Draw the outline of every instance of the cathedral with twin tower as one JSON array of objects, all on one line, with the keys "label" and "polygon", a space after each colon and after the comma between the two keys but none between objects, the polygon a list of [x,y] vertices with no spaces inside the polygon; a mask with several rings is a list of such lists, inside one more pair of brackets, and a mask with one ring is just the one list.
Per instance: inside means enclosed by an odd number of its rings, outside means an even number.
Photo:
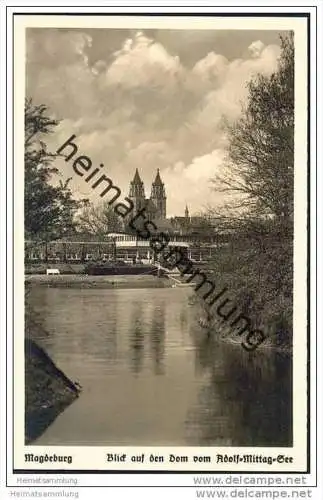
[{"label": "cathedral with twin tower", "polygon": [[139,175],[138,169],[137,168],[133,179],[130,183],[129,197],[134,204],[134,213],[137,213],[141,209],[145,207],[147,216],[150,220],[166,220],[166,195],[164,183],[162,181],[160,176],[159,169],[157,169],[157,173],[154,181],[152,184],[150,199],[145,197],[145,193],[144,184]]}]

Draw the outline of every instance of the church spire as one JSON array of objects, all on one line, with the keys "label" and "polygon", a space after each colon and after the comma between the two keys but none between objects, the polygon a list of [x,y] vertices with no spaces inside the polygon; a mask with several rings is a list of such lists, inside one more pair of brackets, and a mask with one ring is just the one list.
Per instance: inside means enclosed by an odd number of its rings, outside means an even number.
[{"label": "church spire", "polygon": [[163,186],[163,184],[161,180],[159,168],[157,168],[157,174],[156,172],[155,182],[154,180],[153,185],[159,186]]},{"label": "church spire", "polygon": [[186,204],[185,213],[185,218],[187,218],[188,220],[189,216],[189,211],[187,206]]},{"label": "church spire", "polygon": [[161,179],[159,170],[158,168],[155,179],[152,184],[151,195],[151,201],[155,207],[156,211],[156,219],[166,219],[166,198],[165,187]]},{"label": "church spire", "polygon": [[136,169],[133,181],[132,181],[133,183],[138,185],[139,184],[143,184],[143,183],[140,177],[138,170],[138,168],[136,168]]},{"label": "church spire", "polygon": [[145,200],[144,184],[140,177],[137,167],[135,173],[135,174],[133,179],[130,184],[130,188],[129,195],[130,198],[138,200],[141,199],[140,203],[143,203],[144,198]]}]

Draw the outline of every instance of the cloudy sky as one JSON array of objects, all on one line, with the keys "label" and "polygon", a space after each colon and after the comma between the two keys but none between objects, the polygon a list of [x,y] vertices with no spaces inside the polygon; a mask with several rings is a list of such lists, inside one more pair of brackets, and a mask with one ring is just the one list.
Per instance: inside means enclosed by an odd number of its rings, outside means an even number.
[{"label": "cloudy sky", "polygon": [[[241,104],[246,98],[246,83],[255,73],[271,74],[276,68],[279,55],[279,31],[181,30],[71,29],[27,29],[26,95],[33,98],[35,103],[48,105],[53,116],[62,120],[50,140],[52,148],[56,148],[72,135],[76,135],[80,153],[88,155],[95,164],[104,163],[106,172],[120,187],[126,196],[136,167],[145,183],[146,196],[150,196],[150,186],[158,167],[165,183],[167,195],[167,215],[183,215],[186,202],[191,213],[200,211],[205,205],[220,205],[223,196],[211,189],[210,178],[221,169],[226,147],[226,137],[223,127],[223,117],[232,122],[240,116]],[[88,189],[88,185],[74,174],[71,186],[77,196],[90,196],[95,203],[99,198],[97,192]],[[71,165],[64,162],[56,162],[64,177],[73,176]]]}]

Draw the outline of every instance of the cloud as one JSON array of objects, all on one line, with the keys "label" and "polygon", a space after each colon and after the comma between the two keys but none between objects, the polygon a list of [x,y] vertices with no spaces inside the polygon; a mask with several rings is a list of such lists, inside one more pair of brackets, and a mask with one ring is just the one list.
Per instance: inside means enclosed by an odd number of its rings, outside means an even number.
[{"label": "cloud", "polygon": [[223,202],[223,196],[214,191],[210,180],[221,166],[224,156],[224,150],[215,150],[210,153],[199,157],[193,158],[192,162],[188,164],[180,161],[163,171],[163,179],[167,187],[168,202],[172,208],[172,215],[179,215],[183,214],[186,202],[189,206],[190,214],[199,212],[202,208],[215,203],[217,204]]},{"label": "cloud", "polygon": [[204,80],[211,82],[215,80],[223,78],[223,77],[227,70],[229,65],[227,58],[222,55],[210,52],[207,56],[196,63],[192,70],[192,74],[200,77]]},{"label": "cloud", "polygon": [[[246,46],[246,57],[231,60],[209,48],[201,58],[190,67],[185,66],[177,55],[169,52],[161,42],[148,37],[140,31],[126,36],[118,50],[109,51],[109,55],[104,59],[104,51],[101,46],[99,59],[93,58],[93,48],[96,36],[76,31],[47,30],[34,30],[28,34],[27,67],[27,95],[33,97],[35,102],[48,104],[53,115],[64,119],[50,140],[54,149],[75,133],[80,150],[96,163],[103,162],[112,178],[127,192],[130,180],[136,167],[140,169],[149,195],[151,182],[158,167],[166,185],[168,200],[168,212],[174,214],[183,212],[186,202],[194,212],[207,203],[218,203],[222,198],[210,190],[210,178],[220,166],[224,155],[227,140],[223,127],[223,117],[232,122],[238,118],[247,96],[247,83],[256,73],[269,74],[276,69],[280,48],[275,45],[266,45],[259,39]],[[84,190],[81,180],[75,179],[72,186],[80,192]],[[71,172],[65,163],[60,162],[63,175],[70,176]]]},{"label": "cloud", "polygon": [[262,41],[258,40],[254,42],[252,42],[248,48],[249,51],[251,55],[251,57],[259,57],[265,46]]},{"label": "cloud", "polygon": [[87,50],[92,44],[92,39],[88,34],[76,31],[71,31],[65,32],[55,29],[35,29],[31,30],[27,30],[27,55],[28,65],[33,63],[40,64],[41,62],[42,67],[47,66],[51,68],[78,63],[88,64]]},{"label": "cloud", "polygon": [[115,52],[115,59],[111,65],[107,68],[104,78],[107,85],[119,85],[128,90],[148,87],[158,89],[159,92],[163,92],[176,84],[177,80],[184,71],[180,63],[178,56],[171,56],[160,43],[157,43],[143,35],[142,32],[138,32],[134,37],[126,39],[121,49]]},{"label": "cloud", "polygon": [[[220,59],[214,54],[209,54],[204,60],[199,62],[199,68],[204,69],[204,73],[209,74],[214,74],[213,65],[216,69],[217,82],[215,90],[211,90],[204,96],[202,96],[198,106],[190,113],[189,124],[190,128],[195,129],[197,134],[202,130],[206,140],[207,135],[211,133],[211,138],[218,134],[219,140],[223,140],[223,135],[221,135],[223,118],[224,116],[227,121],[231,122],[237,119],[241,112],[241,106],[246,100],[248,93],[247,82],[249,81],[259,73],[266,75],[270,74],[276,70],[279,53],[279,48],[275,46],[270,46],[260,50],[258,58],[253,54],[252,59],[237,59],[230,62]],[[259,43],[255,42],[256,47],[260,47]]]},{"label": "cloud", "polygon": [[36,30],[35,35],[33,30],[32,36],[27,37],[27,95],[33,97],[35,102],[47,104],[55,116],[59,118],[72,118],[77,119],[95,112],[96,106],[95,77],[88,63],[87,49],[91,46],[92,40],[86,33],[75,32],[63,33],[57,30]]}]

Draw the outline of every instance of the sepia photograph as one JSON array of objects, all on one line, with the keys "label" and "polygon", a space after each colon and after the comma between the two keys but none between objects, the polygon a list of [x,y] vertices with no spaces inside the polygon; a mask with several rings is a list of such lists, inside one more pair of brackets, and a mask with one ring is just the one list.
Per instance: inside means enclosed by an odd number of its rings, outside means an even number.
[{"label": "sepia photograph", "polygon": [[[105,447],[107,464],[122,467],[124,447],[165,447],[168,462],[185,462],[185,450],[200,449],[204,463],[213,449],[218,468],[232,450],[240,449],[237,460],[243,468],[273,465],[278,448],[288,458],[297,442],[306,442],[306,258],[307,134],[306,71],[303,71],[303,95],[297,89],[296,69],[306,68],[307,40],[288,23],[226,18],[205,29],[201,20],[165,23],[143,21],[105,25],[80,19],[75,23],[65,18],[64,23],[37,22],[20,31],[24,77],[15,83],[24,112],[22,162],[15,170],[24,216],[15,232],[21,239],[19,264],[23,274],[24,315],[23,368],[19,382],[24,428],[24,459],[26,468],[41,464],[41,451],[52,447]],[[69,464],[69,453],[55,457],[62,469]],[[295,425],[303,425],[301,441],[295,433]],[[297,120],[304,128],[296,135]],[[296,147],[305,152],[296,156]],[[172,450],[181,449],[180,457]]]}]

